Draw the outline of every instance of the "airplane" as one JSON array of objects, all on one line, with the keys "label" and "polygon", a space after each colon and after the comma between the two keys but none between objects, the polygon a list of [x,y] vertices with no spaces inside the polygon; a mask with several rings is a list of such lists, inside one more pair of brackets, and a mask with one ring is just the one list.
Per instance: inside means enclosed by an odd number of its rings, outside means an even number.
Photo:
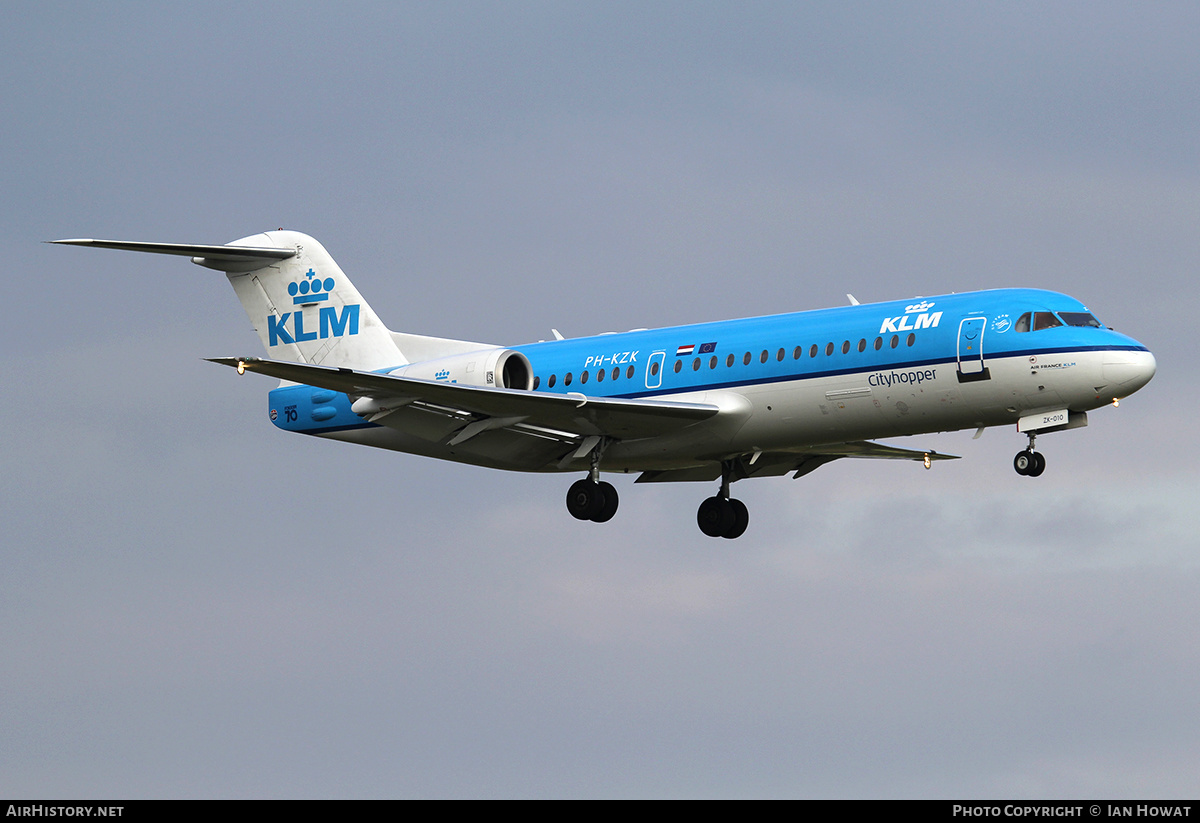
[{"label": "airplane", "polygon": [[1018,475],[1038,477],[1047,464],[1034,442],[1038,435],[1087,426],[1087,412],[1118,402],[1147,384],[1156,372],[1156,359],[1144,345],[1105,326],[1078,300],[1052,291],[1012,287],[862,305],[849,294],[850,306],[568,339],[554,330],[555,339],[509,347],[388,330],[321,244],[305,234],[279,229],[216,246],[65,238],[54,243],[191,257],[195,264],[225,272],[269,357],[219,357],[211,362],[280,379],[268,396],[269,420],[286,431],[487,467],[516,471],[584,473],[567,491],[567,509],[579,521],[607,522],[618,509],[618,493],[601,472],[638,473],[637,482],[719,481],[718,491],[700,504],[696,519],[704,535],[733,539],[746,532],[748,508],[729,493],[732,482],[753,477],[802,476],[843,457],[914,460],[926,466],[957,456],[878,443],[876,438],[960,430],[1012,425],[1029,440],[1012,462]]}]

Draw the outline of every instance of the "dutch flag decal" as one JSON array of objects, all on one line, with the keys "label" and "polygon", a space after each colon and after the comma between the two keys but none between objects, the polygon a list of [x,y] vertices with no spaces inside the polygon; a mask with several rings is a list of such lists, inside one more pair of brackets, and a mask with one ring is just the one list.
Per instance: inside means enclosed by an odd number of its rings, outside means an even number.
[{"label": "dutch flag decal", "polygon": [[694,352],[695,346],[694,344],[689,344],[678,347],[675,355],[678,357],[690,355]]}]

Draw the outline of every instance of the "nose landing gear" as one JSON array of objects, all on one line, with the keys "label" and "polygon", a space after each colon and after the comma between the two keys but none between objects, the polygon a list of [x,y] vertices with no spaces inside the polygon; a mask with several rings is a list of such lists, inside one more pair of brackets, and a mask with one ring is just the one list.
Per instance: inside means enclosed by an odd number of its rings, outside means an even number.
[{"label": "nose landing gear", "polygon": [[1035,432],[1028,432],[1029,442],[1028,448],[1016,454],[1013,463],[1015,471],[1020,475],[1034,477],[1040,476],[1046,468],[1046,461],[1044,455],[1034,450]]}]

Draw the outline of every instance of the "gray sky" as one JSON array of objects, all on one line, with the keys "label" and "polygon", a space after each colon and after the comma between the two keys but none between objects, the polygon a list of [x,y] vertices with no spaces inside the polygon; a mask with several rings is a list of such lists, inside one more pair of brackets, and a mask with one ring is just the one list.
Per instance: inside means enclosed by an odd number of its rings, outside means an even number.
[{"label": "gray sky", "polygon": [[[4,3],[0,235],[8,259],[4,378],[0,577],[0,796],[692,796],[1195,797],[1200,789],[1197,515],[1195,318],[1200,262],[1200,6],[1182,3],[772,3],[100,4]],[[562,502],[570,476],[519,476],[285,435],[266,420],[267,381],[202,362],[201,357],[259,353],[259,345],[223,276],[179,260],[47,246],[39,241],[80,236],[218,244],[280,225],[317,236],[392,328],[503,343],[772,312],[977,288],[1032,285],[1069,292],[1156,352],[1159,376],[1118,408],[1094,412],[1089,428],[1039,439],[1050,466],[1036,482],[1011,471],[1022,437],[1003,429],[918,439],[967,459],[936,467],[843,460],[804,478],[738,483],[752,525],[736,544],[702,537],[693,518],[708,484],[643,488],[617,477],[622,509],[606,526],[573,521]]]}]

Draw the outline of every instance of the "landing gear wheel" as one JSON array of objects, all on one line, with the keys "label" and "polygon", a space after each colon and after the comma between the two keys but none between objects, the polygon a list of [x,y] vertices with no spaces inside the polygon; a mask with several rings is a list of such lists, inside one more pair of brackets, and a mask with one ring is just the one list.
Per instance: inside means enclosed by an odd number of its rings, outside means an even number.
[{"label": "landing gear wheel", "polygon": [[[580,520],[593,520],[601,513],[605,506],[606,500],[601,484],[594,482],[588,477],[577,481],[570,486],[566,499],[567,508],[573,517]],[[613,507],[614,513],[616,507],[614,502]]]},{"label": "landing gear wheel", "polygon": [[697,523],[704,534],[711,537],[719,537],[730,531],[736,523],[736,515],[734,509],[729,500],[718,496],[714,496],[704,500],[700,505],[697,514]]},{"label": "landing gear wheel", "polygon": [[1014,469],[1020,476],[1029,476],[1035,464],[1035,460],[1034,456],[1036,453],[1026,450],[1018,452],[1013,461]]},{"label": "landing gear wheel", "polygon": [[615,514],[618,507],[619,499],[617,491],[613,485],[604,481],[599,481],[598,486],[604,499],[604,502],[598,513],[590,519],[594,522],[600,523],[609,521]]},{"label": "landing gear wheel", "polygon": [[734,523],[730,530],[723,533],[721,536],[727,539],[735,539],[744,533],[748,525],[748,509],[742,501],[735,499],[730,499],[728,502],[732,508],[734,513]]},{"label": "landing gear wheel", "polygon": [[1033,455],[1034,461],[1028,472],[1028,476],[1033,477],[1039,476],[1044,472],[1046,465],[1046,460],[1043,454],[1039,452],[1035,452]]},{"label": "landing gear wheel", "polygon": [[1044,455],[1039,452],[1034,452],[1029,450],[1025,450],[1018,453],[1014,459],[1014,468],[1017,473],[1023,476],[1037,477],[1041,475],[1045,469],[1046,465],[1046,461]]}]

